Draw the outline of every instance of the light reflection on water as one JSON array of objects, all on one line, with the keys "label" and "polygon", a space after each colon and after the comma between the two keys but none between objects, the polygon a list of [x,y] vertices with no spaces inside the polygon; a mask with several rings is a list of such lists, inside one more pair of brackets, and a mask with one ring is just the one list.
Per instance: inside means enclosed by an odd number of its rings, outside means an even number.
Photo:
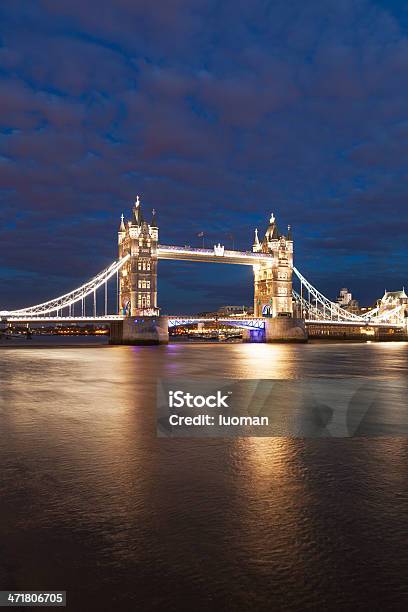
[{"label": "light reflection on water", "polygon": [[0,481],[0,576],[2,588],[67,589],[71,610],[128,610],[137,605],[140,610],[177,610],[197,608],[262,609],[353,608],[358,600],[378,606],[400,608],[407,595],[404,578],[408,572],[407,539],[407,474],[408,444],[404,438],[370,439],[157,439],[155,432],[155,382],[157,377],[288,378],[327,376],[377,376],[391,381],[407,374],[408,344],[369,344],[250,345],[173,344],[166,347],[7,348],[0,351],[0,458],[2,469]]}]

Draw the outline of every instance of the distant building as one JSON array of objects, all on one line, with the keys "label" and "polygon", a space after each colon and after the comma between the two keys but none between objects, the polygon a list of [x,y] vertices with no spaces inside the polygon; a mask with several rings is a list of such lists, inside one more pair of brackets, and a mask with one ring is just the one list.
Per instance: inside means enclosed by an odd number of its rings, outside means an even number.
[{"label": "distant building", "polygon": [[248,314],[249,309],[250,308],[244,305],[239,306],[237,305],[224,305],[226,306],[222,306],[218,309],[217,314],[222,315],[243,315]]},{"label": "distant building", "polygon": [[377,303],[379,310],[379,315],[383,314],[386,310],[393,310],[399,306],[403,306],[405,312],[408,312],[408,297],[404,289],[400,291],[385,291],[384,295]]},{"label": "distant building", "polygon": [[354,299],[351,299],[347,306],[344,309],[351,313],[356,315],[360,314],[360,306],[358,300]]},{"label": "distant building", "polygon": [[352,299],[352,293],[348,291],[348,289],[343,287],[340,291],[336,301],[342,307],[348,306],[348,305]]},{"label": "distant building", "polygon": [[340,291],[336,301],[339,306],[344,309],[351,313],[355,314],[359,314],[360,312],[359,302],[355,299],[353,299],[352,294],[347,288],[342,288]]},{"label": "distant building", "polygon": [[366,307],[361,307],[360,310],[360,314],[363,315],[374,310],[375,308],[376,307],[371,305]]},{"label": "distant building", "polygon": [[197,316],[210,317],[225,317],[232,316],[249,315],[253,314],[253,308],[245,305],[224,305],[219,308],[215,311],[205,311],[197,313]]}]

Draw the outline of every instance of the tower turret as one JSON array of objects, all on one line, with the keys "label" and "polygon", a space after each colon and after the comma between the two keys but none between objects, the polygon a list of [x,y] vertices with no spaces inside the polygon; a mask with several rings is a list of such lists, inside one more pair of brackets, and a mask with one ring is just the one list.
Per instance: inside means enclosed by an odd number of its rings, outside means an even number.
[{"label": "tower turret", "polygon": [[152,219],[151,224],[150,224],[152,228],[156,228],[157,230],[158,226],[157,219],[156,211],[153,207],[152,214]]},{"label": "tower turret", "polygon": [[261,245],[259,239],[258,233],[258,229],[256,227],[255,232],[255,236],[253,246],[253,251],[256,252],[261,250]]},{"label": "tower turret", "polygon": [[275,216],[274,216],[273,212],[270,217],[269,224],[269,225],[266,231],[265,236],[268,240],[277,239],[279,238],[279,234]]},{"label": "tower turret", "polygon": [[132,220],[134,224],[138,226],[141,225],[142,219],[141,209],[139,196],[138,194],[132,210]]},{"label": "tower turret", "polygon": [[126,232],[126,230],[124,222],[124,216],[122,212],[121,216],[121,220],[118,231],[118,244],[121,244],[122,241],[125,236]]}]

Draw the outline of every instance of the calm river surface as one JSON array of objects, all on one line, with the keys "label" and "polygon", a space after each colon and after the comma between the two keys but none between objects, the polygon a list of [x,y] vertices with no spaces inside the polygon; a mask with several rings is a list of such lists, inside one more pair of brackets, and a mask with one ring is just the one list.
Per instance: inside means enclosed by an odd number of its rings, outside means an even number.
[{"label": "calm river surface", "polygon": [[68,611],[231,610],[408,610],[408,442],[406,438],[303,439],[287,438],[165,439],[156,437],[155,398],[157,377],[288,378],[327,376],[378,376],[392,381],[408,374],[408,344],[402,343],[277,345],[233,344],[173,344],[161,347],[111,347],[105,346],[35,347],[18,340],[20,347],[0,347],[0,589],[67,590]]}]

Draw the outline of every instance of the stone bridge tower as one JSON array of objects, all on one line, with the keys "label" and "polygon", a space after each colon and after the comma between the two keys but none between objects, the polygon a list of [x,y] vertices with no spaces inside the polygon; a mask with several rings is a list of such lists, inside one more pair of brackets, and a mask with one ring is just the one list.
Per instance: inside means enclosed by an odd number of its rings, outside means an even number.
[{"label": "stone bridge tower", "polygon": [[272,214],[264,238],[260,241],[256,229],[253,251],[270,255],[272,259],[265,263],[261,263],[254,266],[254,315],[258,317],[265,317],[264,338],[266,342],[307,342],[307,333],[304,320],[298,318],[294,312],[292,294],[293,254],[293,242],[291,230],[289,225],[286,235],[279,233],[274,215]]},{"label": "stone bridge tower", "polygon": [[259,264],[254,266],[254,315],[258,317],[262,316],[273,317],[293,317],[292,291],[293,251],[293,242],[290,225],[286,235],[279,234],[275,217],[271,214],[269,225],[261,243],[258,237],[258,233],[256,229],[253,251],[261,253],[270,254],[273,258],[272,262]]},{"label": "stone bridge tower", "polygon": [[119,314],[130,316],[159,316],[159,311],[157,304],[157,260],[158,228],[156,215],[154,209],[151,222],[145,221],[142,214],[139,196],[133,206],[131,219],[125,223],[122,217],[118,233],[118,246],[120,258],[128,254],[132,255],[128,261],[121,269],[119,275]]}]

